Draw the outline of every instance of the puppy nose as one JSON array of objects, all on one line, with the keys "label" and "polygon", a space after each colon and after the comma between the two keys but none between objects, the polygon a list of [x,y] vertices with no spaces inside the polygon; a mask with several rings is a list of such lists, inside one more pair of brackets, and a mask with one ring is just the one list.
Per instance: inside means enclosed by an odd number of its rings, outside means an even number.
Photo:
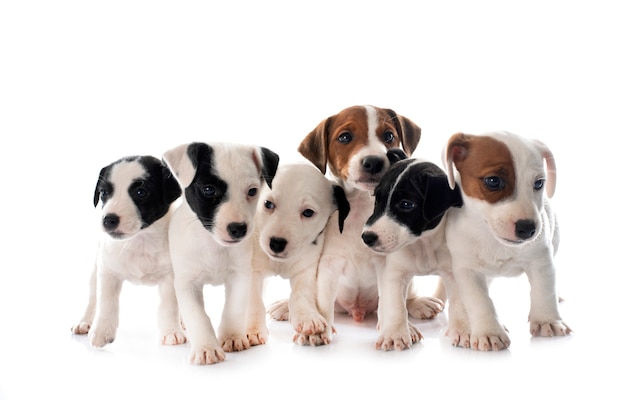
[{"label": "puppy nose", "polygon": [[364,170],[369,173],[374,174],[381,172],[384,166],[384,161],[381,157],[369,156],[363,159],[362,164]]},{"label": "puppy nose", "polygon": [[108,214],[103,217],[103,221],[102,221],[104,229],[107,231],[112,231],[116,229],[119,225],[120,219],[118,215],[114,214]]},{"label": "puppy nose", "polygon": [[271,237],[270,241],[269,246],[272,251],[276,253],[280,253],[283,252],[287,244],[287,240],[282,238]]},{"label": "puppy nose", "polygon": [[536,226],[534,221],[530,220],[518,220],[515,224],[515,233],[517,238],[524,240],[531,238],[535,234],[536,230]]},{"label": "puppy nose", "polygon": [[245,223],[230,223],[227,227],[228,234],[234,239],[240,239],[244,237],[246,235],[247,231],[247,224]]},{"label": "puppy nose", "polygon": [[378,240],[378,235],[375,233],[370,231],[366,231],[361,236],[363,241],[366,245],[370,247],[374,245]]}]

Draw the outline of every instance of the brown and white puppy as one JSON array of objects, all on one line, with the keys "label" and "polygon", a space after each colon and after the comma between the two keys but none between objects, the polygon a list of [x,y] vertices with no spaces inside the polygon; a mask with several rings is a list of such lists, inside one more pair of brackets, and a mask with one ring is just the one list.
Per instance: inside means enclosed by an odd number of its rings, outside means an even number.
[{"label": "brown and white puppy", "polygon": [[[369,313],[376,311],[378,306],[377,271],[384,263],[386,256],[374,254],[361,240],[362,229],[374,206],[373,191],[390,165],[387,153],[390,149],[402,148],[409,155],[415,150],[421,135],[421,129],[408,118],[398,115],[393,110],[370,106],[353,106],[325,119],[303,139],[298,150],[324,173],[328,171],[331,176],[345,191],[351,210],[345,222],[343,234],[339,233],[337,215],[331,218],[325,245],[318,269],[319,307],[328,323],[327,329],[318,340],[323,343],[330,343],[335,310],[349,313],[355,321],[360,321]],[[421,298],[409,289],[408,302],[409,313],[418,318],[431,318],[442,310],[443,304],[437,299]]]},{"label": "brown and white puppy", "polygon": [[[254,217],[263,179],[270,185],[278,164],[278,155],[268,149],[256,146],[225,143],[191,143],[181,145],[166,152],[163,157],[178,181],[183,192],[183,202],[172,216],[169,232],[170,247],[174,274],[174,284],[191,349],[190,362],[196,364],[213,364],[225,360],[224,352],[241,351],[250,347],[247,332],[246,320],[252,274],[252,264]],[[206,284],[225,285],[225,300],[218,337],[204,308],[203,288]]]},{"label": "brown and white puppy", "polygon": [[90,282],[89,301],[83,316],[71,329],[74,334],[89,334],[89,341],[95,347],[103,347],[115,340],[119,319],[119,299],[124,281],[136,284],[157,285],[161,301],[158,308],[158,323],[161,344],[180,344],[186,341],[180,323],[180,317],[173,283],[174,279],[168,243],[168,229],[175,201],[181,194],[180,188],[170,171],[160,160],[151,156],[132,156],[122,158],[101,169],[94,192],[94,207],[101,203],[100,220],[101,238]]},{"label": "brown and white puppy", "polygon": [[454,345],[480,350],[502,350],[511,344],[505,328],[498,318],[494,304],[488,293],[488,287],[492,278],[500,276],[515,276],[525,272],[530,282],[530,331],[533,336],[564,336],[572,331],[562,320],[557,307],[554,258],[559,244],[559,231],[556,218],[548,199],[554,195],[556,180],[556,166],[552,152],[545,144],[506,132],[494,132],[481,135],[455,134],[449,139],[444,155],[450,186],[461,185],[464,207],[450,210],[446,230],[447,243],[451,253],[453,270],[468,318],[451,319],[448,334]]},{"label": "brown and white puppy", "polygon": [[293,340],[298,344],[320,344],[315,341],[326,328],[327,322],[317,309],[317,287],[316,282],[317,268],[326,236],[326,230],[329,219],[334,212],[338,211],[340,232],[350,208],[342,188],[334,184],[312,165],[303,163],[280,165],[273,180],[271,189],[265,185],[258,204],[255,225],[252,294],[250,298],[248,327],[248,337],[252,344],[264,343],[268,336],[263,299],[263,285],[266,277],[277,275],[290,281],[291,293],[288,301],[289,319],[295,332]]}]

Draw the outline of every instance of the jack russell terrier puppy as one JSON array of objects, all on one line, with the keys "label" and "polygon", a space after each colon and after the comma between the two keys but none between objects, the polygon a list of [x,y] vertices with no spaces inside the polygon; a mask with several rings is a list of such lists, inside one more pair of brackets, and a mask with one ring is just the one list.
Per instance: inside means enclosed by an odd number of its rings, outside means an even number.
[{"label": "jack russell terrier puppy", "polygon": [[119,298],[124,280],[137,284],[158,285],[161,301],[158,308],[158,324],[161,343],[171,345],[185,343],[185,338],[180,323],[180,317],[173,283],[174,279],[168,243],[168,229],[174,201],[181,195],[180,187],[167,167],[157,158],[150,156],[133,156],[120,159],[101,169],[94,193],[94,206],[102,205],[100,223],[102,233],[95,264],[90,281],[89,301],[83,316],[71,329],[74,334],[88,334],[90,343],[95,347],[102,347],[114,341],[119,323]]},{"label": "jack russell terrier puppy", "polygon": [[446,230],[447,242],[451,253],[453,272],[467,313],[466,317],[450,321],[448,334],[454,345],[480,350],[502,350],[511,344],[505,328],[498,318],[488,288],[492,278],[499,276],[516,276],[525,272],[530,282],[530,331],[533,336],[564,336],[572,331],[562,320],[558,310],[555,277],[554,257],[559,244],[559,231],[556,218],[548,200],[554,194],[556,181],[556,166],[552,152],[545,144],[506,132],[494,132],[481,135],[455,134],[449,140],[443,155],[451,188],[460,185],[464,207],[450,210]]},{"label": "jack russell terrier puppy", "polygon": [[[325,119],[305,137],[299,146],[299,152],[325,174],[328,169],[332,177],[345,191],[351,210],[345,222],[343,234],[338,229],[337,214],[331,219],[323,252],[318,269],[319,307],[328,323],[327,329],[319,338],[320,342],[327,343],[331,341],[334,310],[348,312],[355,321],[362,321],[366,314],[376,311],[378,306],[377,272],[384,264],[385,256],[376,254],[369,250],[361,238],[363,226],[374,208],[373,191],[390,164],[387,155],[388,150],[402,147],[409,156],[415,150],[421,135],[421,129],[408,118],[398,115],[392,110],[369,106],[353,106]],[[410,287],[407,299],[409,313],[416,318],[432,318],[444,308],[439,299],[418,297]]]},{"label": "jack russell terrier puppy", "polygon": [[[212,364],[225,360],[225,352],[246,350],[250,347],[246,329],[247,306],[251,288],[254,217],[263,179],[270,186],[279,162],[279,155],[263,147],[224,143],[191,143],[181,145],[166,152],[162,157],[173,172],[183,191],[183,201],[172,217],[169,233],[171,254],[175,278],[174,284],[191,349],[190,362],[194,364]],[[225,300],[218,337],[204,308],[203,288],[206,284],[225,285]]]},{"label": "jack russell terrier puppy", "polygon": [[445,242],[445,228],[447,212],[451,207],[462,207],[462,200],[459,188],[450,189],[445,172],[433,163],[411,159],[395,162],[382,178],[375,191],[375,209],[363,228],[362,240],[375,252],[387,255],[386,263],[379,277],[379,289],[378,328],[380,335],[376,343],[376,348],[386,350],[403,350],[418,342],[422,337],[418,329],[409,322],[407,308],[407,290],[414,275],[439,275],[449,295],[451,310],[458,310],[458,298],[451,267],[451,257]]},{"label": "jack russell terrier puppy", "polygon": [[342,231],[344,221],[349,212],[350,208],[342,188],[334,184],[312,165],[301,163],[280,165],[273,180],[271,189],[265,186],[258,204],[255,220],[255,243],[253,260],[254,270],[252,292],[250,299],[248,338],[256,344],[264,343],[268,337],[263,299],[263,286],[265,277],[277,275],[290,280],[291,292],[288,302],[288,315],[295,333],[293,339],[295,343],[317,345],[316,339],[326,328],[327,322],[317,309],[317,287],[316,282],[317,268],[325,240],[327,224],[332,214],[338,210],[338,230]]}]

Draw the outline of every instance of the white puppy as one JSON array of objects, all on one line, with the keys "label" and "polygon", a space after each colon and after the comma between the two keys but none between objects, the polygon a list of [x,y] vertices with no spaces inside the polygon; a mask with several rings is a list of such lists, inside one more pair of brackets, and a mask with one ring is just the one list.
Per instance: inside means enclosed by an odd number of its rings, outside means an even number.
[{"label": "white puppy", "polygon": [[458,183],[462,191],[464,207],[450,210],[446,230],[447,242],[451,253],[453,270],[468,318],[451,319],[448,332],[453,344],[480,350],[500,350],[510,346],[510,340],[505,328],[499,320],[487,289],[491,278],[499,276],[514,276],[525,272],[530,282],[530,331],[533,336],[567,335],[572,331],[561,319],[557,305],[554,258],[559,242],[559,231],[555,216],[548,200],[554,193],[556,181],[556,168],[553,155],[545,144],[505,132],[495,132],[482,135],[455,134],[449,139],[444,158],[451,187]]},{"label": "white puppy", "polygon": [[[196,364],[212,364],[225,360],[225,352],[245,350],[250,346],[246,330],[246,319],[252,272],[252,263],[254,216],[263,178],[270,186],[278,164],[278,155],[263,147],[223,143],[192,143],[179,146],[166,152],[164,158],[183,189],[183,201],[172,217],[169,233],[176,292],[191,346],[190,362]],[[203,290],[204,284],[225,285],[225,302],[219,329],[219,341],[204,307]]]},{"label": "white puppy", "polygon": [[266,277],[276,275],[290,280],[291,294],[288,303],[288,316],[295,331],[294,343],[319,345],[319,334],[327,328],[327,322],[317,309],[317,288],[316,281],[317,269],[326,234],[325,228],[333,212],[338,211],[338,229],[342,230],[344,221],[349,212],[349,205],[342,188],[333,184],[314,166],[307,164],[289,164],[280,166],[272,183],[271,189],[266,186],[261,195],[256,216],[253,287],[250,301],[248,338],[256,343],[264,343],[268,336],[263,299],[263,285]]},{"label": "white puppy", "polygon": [[173,283],[173,276],[168,241],[168,230],[173,202],[180,196],[181,190],[168,168],[157,159],[150,156],[137,156],[123,158],[103,168],[100,172],[94,195],[94,206],[102,203],[100,225],[103,232],[90,282],[89,302],[81,320],[71,328],[74,334],[89,334],[90,343],[96,347],[102,347],[114,341],[119,321],[119,298],[124,280],[139,284],[158,285],[161,301],[158,310],[158,322],[161,343],[166,344],[178,344],[186,342],[180,324],[180,318]]}]

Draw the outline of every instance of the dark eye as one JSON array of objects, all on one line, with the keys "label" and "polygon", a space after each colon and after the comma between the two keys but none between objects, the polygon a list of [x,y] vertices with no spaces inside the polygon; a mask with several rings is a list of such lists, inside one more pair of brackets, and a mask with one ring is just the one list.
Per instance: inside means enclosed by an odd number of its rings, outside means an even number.
[{"label": "dark eye", "polygon": [[533,187],[535,191],[539,191],[540,190],[544,187],[545,179],[539,179],[535,181]]},{"label": "dark eye", "polygon": [[142,187],[138,187],[135,192],[135,196],[140,199],[144,199],[148,197],[150,193],[149,192],[148,190]]},{"label": "dark eye", "polygon": [[338,141],[343,144],[347,144],[351,142],[353,137],[352,138],[352,134],[349,132],[344,132],[340,134],[338,138]]},{"label": "dark eye", "polygon": [[302,213],[303,216],[307,218],[311,218],[315,213],[315,211],[310,209],[305,209]]},{"label": "dark eye", "polygon": [[388,144],[392,143],[394,140],[394,136],[393,132],[389,131],[385,131],[387,132],[384,132],[383,137],[382,137],[384,142]]},{"label": "dark eye", "polygon": [[100,189],[100,195],[103,200],[104,200],[110,196],[111,194],[111,192],[109,190],[105,189],[101,188],[103,189]]},{"label": "dark eye", "polygon": [[411,201],[407,200],[401,200],[399,204],[399,207],[401,211],[410,211],[414,209],[416,204]]},{"label": "dark eye", "polygon": [[217,190],[215,186],[213,185],[207,185],[202,187],[202,193],[205,197],[210,198],[215,197],[217,194]]},{"label": "dark eye", "polygon": [[252,188],[250,189],[249,189],[247,194],[249,197],[253,197],[256,196],[258,189],[256,188]]},{"label": "dark eye", "polygon": [[268,209],[273,209],[275,208],[275,204],[272,202],[268,200],[265,200],[264,205],[265,208]]},{"label": "dark eye", "polygon": [[496,191],[504,189],[505,185],[504,181],[499,177],[497,176],[492,176],[484,178],[484,183],[487,189],[491,191]]}]

